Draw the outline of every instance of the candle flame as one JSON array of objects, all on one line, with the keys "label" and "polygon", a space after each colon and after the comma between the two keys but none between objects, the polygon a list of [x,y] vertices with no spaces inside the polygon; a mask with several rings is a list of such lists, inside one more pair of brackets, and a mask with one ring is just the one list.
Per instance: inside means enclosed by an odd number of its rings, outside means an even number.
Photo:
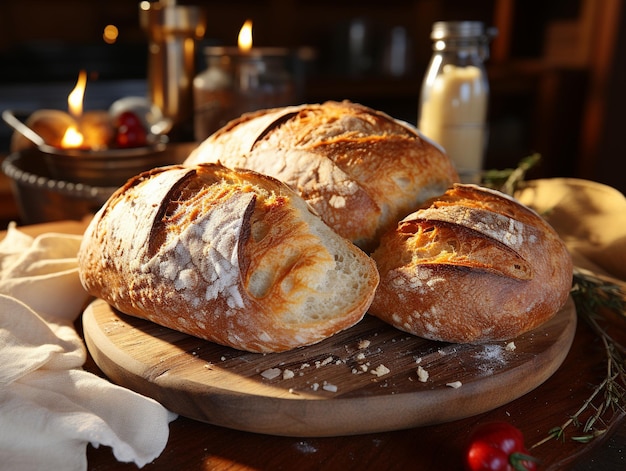
[{"label": "candle flame", "polygon": [[253,40],[252,39],[252,21],[248,19],[244,23],[239,33],[238,38],[238,46],[241,51],[249,51],[252,47]]},{"label": "candle flame", "polygon": [[83,102],[84,94],[86,86],[86,74],[85,70],[81,70],[79,74],[77,82],[75,87],[69,95],[68,98],[68,107],[71,114],[75,117],[79,117],[82,115],[83,107]]},{"label": "candle flame", "polygon": [[79,132],[76,126],[71,125],[66,130],[61,142],[61,146],[64,148],[77,148],[82,146],[84,139],[83,135]]}]

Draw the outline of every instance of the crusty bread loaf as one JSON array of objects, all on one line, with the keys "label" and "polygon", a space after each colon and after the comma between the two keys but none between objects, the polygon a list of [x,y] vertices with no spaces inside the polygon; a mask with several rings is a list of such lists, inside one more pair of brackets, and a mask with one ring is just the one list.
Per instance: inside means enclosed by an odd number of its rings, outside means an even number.
[{"label": "crusty bread loaf", "polygon": [[572,261],[565,246],[556,233],[539,215],[504,194],[476,186],[457,184],[443,195],[407,217],[382,237],[380,246],[372,256],[376,260],[381,278],[380,285],[369,312],[402,330],[429,339],[459,343],[475,343],[513,338],[540,325],[552,317],[564,304],[568,297],[572,281]]},{"label": "crusty bread loaf", "polygon": [[451,161],[438,146],[422,137],[416,129],[385,114],[360,105],[348,102],[328,102],[321,104],[301,105],[246,114],[231,122],[201,143],[184,163],[219,162],[231,168],[248,168],[281,180],[297,191],[337,233],[351,240],[366,251],[370,251],[377,245],[378,237],[429,198],[443,193],[458,177]]},{"label": "crusty bread loaf", "polygon": [[192,166],[173,166],[155,169],[133,178],[113,195],[95,216],[85,233],[78,257],[80,278],[88,292],[103,299],[124,313],[147,319],[164,326],[221,344],[252,352],[277,352],[315,343],[357,323],[369,307],[379,280],[375,264],[365,253],[330,229],[295,192],[277,180],[246,170],[230,170],[218,164]]}]

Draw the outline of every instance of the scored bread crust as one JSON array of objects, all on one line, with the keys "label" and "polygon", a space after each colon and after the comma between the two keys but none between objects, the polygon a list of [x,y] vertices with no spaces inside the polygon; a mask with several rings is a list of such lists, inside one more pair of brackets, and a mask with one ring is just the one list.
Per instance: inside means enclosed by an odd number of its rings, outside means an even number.
[{"label": "scored bread crust", "polygon": [[381,280],[369,312],[399,329],[424,338],[455,343],[476,343],[510,339],[537,327],[551,318],[566,303],[572,284],[572,260],[564,244],[553,229],[538,214],[504,194],[474,185],[455,184],[450,190],[399,222],[397,228],[382,236],[380,247],[371,255],[377,263]]},{"label": "scored bread crust", "polygon": [[89,293],[103,299],[124,313],[149,320],[167,327],[230,347],[253,352],[277,352],[315,343],[355,324],[363,317],[373,298],[379,277],[373,260],[349,241],[334,233],[297,194],[275,179],[248,170],[231,170],[215,163],[195,166],[173,166],[155,169],[136,176],[116,192],[98,212],[86,230],[78,255],[80,280]]},{"label": "scored bread crust", "polygon": [[451,161],[441,148],[421,135],[416,129],[383,113],[355,103],[330,101],[322,104],[310,104],[258,111],[244,115],[232,121],[208,138],[193,151],[184,163],[191,165],[204,162],[219,162],[231,168],[248,168],[281,180],[298,192],[334,230],[368,252],[375,248],[380,235],[429,198],[443,193],[459,177]]}]

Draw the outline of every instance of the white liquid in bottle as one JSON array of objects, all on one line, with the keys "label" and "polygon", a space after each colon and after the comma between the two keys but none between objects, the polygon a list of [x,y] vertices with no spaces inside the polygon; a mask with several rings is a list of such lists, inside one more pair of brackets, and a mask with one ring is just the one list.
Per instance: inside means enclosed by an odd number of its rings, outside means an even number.
[{"label": "white liquid in bottle", "polygon": [[488,97],[488,91],[484,85],[483,73],[478,67],[472,66],[462,67],[449,64],[442,67],[442,72],[434,77],[429,92],[422,103],[418,128],[428,137],[442,145],[454,163],[463,180],[475,181],[482,170],[486,143],[486,120]]},{"label": "white liquid in bottle", "polygon": [[483,24],[479,22],[439,22],[434,24],[431,37],[434,41],[432,57],[422,85],[419,109],[418,128],[426,136],[442,146],[455,165],[463,182],[479,183],[483,167],[487,136],[487,114],[489,94],[489,86],[483,61],[488,55],[488,37],[484,31]]}]

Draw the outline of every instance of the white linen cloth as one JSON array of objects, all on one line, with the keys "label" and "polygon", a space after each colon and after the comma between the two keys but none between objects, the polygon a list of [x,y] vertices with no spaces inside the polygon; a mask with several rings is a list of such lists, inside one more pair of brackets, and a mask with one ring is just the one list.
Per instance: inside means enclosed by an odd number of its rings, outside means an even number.
[{"label": "white linen cloth", "polygon": [[34,238],[20,231],[12,223],[4,240],[0,241],[0,470],[50,470],[82,471],[87,469],[87,444],[110,446],[117,460],[136,463],[139,468],[158,457],[166,445],[169,434],[169,424],[176,416],[154,401],[81,369],[86,357],[86,349],[73,324],[87,300],[87,295],[79,281],[76,256],[81,236],[47,233]]}]

